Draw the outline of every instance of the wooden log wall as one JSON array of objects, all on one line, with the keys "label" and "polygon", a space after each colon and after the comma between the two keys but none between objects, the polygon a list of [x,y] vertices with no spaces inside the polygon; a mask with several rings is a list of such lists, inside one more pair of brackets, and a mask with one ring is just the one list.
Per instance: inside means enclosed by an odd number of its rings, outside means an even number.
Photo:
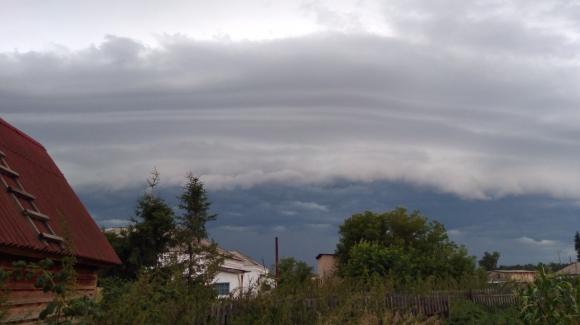
[{"label": "wooden log wall", "polygon": [[[0,294],[0,307],[5,314],[0,323],[17,324],[35,324],[38,319],[39,314],[54,298],[53,293],[46,293],[34,286],[36,276],[31,279],[27,279],[17,280],[12,278],[8,281]],[[76,266],[75,268],[77,275],[76,287],[72,297],[79,297],[86,296],[92,298],[96,297],[97,285],[97,269],[93,267],[81,266]],[[11,261],[0,261],[0,266],[3,270],[12,271]],[[58,266],[50,271],[59,271]]]}]

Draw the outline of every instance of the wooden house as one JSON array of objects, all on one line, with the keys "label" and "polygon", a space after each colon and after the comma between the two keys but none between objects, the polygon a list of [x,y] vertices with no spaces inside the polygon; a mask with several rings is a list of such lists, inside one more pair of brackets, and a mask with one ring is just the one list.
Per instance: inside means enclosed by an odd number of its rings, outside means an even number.
[{"label": "wooden house", "polygon": [[[77,275],[76,295],[94,296],[96,292],[97,271],[101,268],[120,263],[120,260],[63,175],[42,145],[0,118],[0,267],[9,271],[15,261],[35,262],[44,259],[49,258],[55,261],[55,270],[60,267],[58,262],[68,251],[73,253],[77,261],[75,268]],[[34,286],[35,279],[19,280],[11,277],[5,285],[6,290],[3,304],[6,314],[2,322],[28,323],[34,321],[40,312],[53,297]]]}]

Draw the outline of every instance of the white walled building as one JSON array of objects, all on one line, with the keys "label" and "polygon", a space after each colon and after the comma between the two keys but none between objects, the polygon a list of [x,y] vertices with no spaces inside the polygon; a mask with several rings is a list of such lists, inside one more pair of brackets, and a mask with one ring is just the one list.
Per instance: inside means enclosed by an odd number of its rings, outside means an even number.
[{"label": "white walled building", "polygon": [[[220,296],[225,296],[229,295],[238,296],[241,292],[246,293],[257,291],[263,283],[268,282],[273,285],[272,280],[268,278],[269,270],[263,265],[238,251],[228,251],[218,246],[217,248],[218,252],[224,259],[222,264],[212,283]],[[127,231],[126,227],[105,228],[104,232],[114,233],[122,236]],[[169,252],[160,256],[160,262],[163,264],[170,260],[171,256],[175,254],[179,250],[174,248]],[[183,261],[187,259],[186,255],[177,253],[177,261]],[[209,240],[202,240],[200,245],[210,245]]]},{"label": "white walled building", "polygon": [[[238,296],[242,293],[248,293],[255,292],[260,289],[261,284],[268,280],[268,276],[269,270],[264,266],[238,251],[228,251],[218,246],[216,251],[223,257],[223,261],[217,273],[212,282],[215,289],[219,296]],[[175,248],[160,258],[162,262],[171,256],[179,261],[184,261],[188,259],[187,255],[179,252],[179,249]],[[207,246],[211,245],[210,241],[203,239],[199,245]]]},{"label": "white walled building", "polygon": [[230,294],[236,296],[243,292],[245,293],[257,291],[262,283],[268,281],[267,276],[269,272],[267,268],[259,263],[237,251],[227,251],[220,248],[220,252],[224,257],[224,261],[220,269],[213,282],[214,287],[220,296],[224,296]]}]

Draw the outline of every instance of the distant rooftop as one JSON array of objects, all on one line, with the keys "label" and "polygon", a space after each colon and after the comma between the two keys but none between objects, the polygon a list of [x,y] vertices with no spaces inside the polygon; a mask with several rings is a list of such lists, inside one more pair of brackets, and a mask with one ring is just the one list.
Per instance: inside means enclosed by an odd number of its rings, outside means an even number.
[{"label": "distant rooftop", "polygon": [[317,255],[316,258],[317,259],[321,258],[323,256],[334,256],[332,257],[336,256],[335,254],[331,253],[321,253]]},{"label": "distant rooftop", "polygon": [[556,274],[563,275],[580,275],[580,262],[575,262],[568,265],[560,270],[556,272]]}]

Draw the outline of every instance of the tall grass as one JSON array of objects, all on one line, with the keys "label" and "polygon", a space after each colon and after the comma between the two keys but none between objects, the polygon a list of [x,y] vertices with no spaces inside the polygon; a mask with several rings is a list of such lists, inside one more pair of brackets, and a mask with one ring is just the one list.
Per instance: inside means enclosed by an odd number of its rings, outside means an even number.
[{"label": "tall grass", "polygon": [[233,324],[356,324],[360,322],[367,324],[390,324],[396,319],[401,322],[420,323],[424,322],[436,324],[442,320],[437,316],[429,318],[419,315],[411,315],[402,311],[390,310],[386,301],[388,294],[397,293],[430,293],[437,291],[476,289],[482,289],[487,287],[486,283],[481,281],[480,277],[475,276],[470,278],[458,279],[426,279],[412,283],[406,281],[408,287],[402,288],[399,284],[403,281],[387,278],[372,277],[365,279],[332,279],[323,283],[312,281],[287,287],[281,287],[270,291],[220,302],[226,304],[233,304],[235,312],[230,315],[229,321]]},{"label": "tall grass", "polygon": [[[91,320],[98,324],[219,324],[219,309],[227,309],[227,324],[233,325],[240,324],[319,324],[323,325],[334,324],[442,324],[445,320],[443,315],[425,316],[403,310],[390,310],[386,301],[388,295],[395,293],[424,294],[428,293],[487,288],[487,284],[478,276],[467,277],[460,279],[440,279],[430,278],[414,281],[389,278],[372,277],[364,279],[331,279],[323,282],[315,281],[307,281],[278,287],[256,293],[223,299],[219,299],[209,287],[200,286],[188,291],[181,278],[153,273],[142,273],[136,282],[126,282],[118,280],[107,280],[102,282],[104,286],[103,300],[99,303],[102,309],[101,318]],[[458,305],[454,309],[458,319],[466,319],[473,306]],[[479,318],[489,312],[483,309],[478,311]]]}]

